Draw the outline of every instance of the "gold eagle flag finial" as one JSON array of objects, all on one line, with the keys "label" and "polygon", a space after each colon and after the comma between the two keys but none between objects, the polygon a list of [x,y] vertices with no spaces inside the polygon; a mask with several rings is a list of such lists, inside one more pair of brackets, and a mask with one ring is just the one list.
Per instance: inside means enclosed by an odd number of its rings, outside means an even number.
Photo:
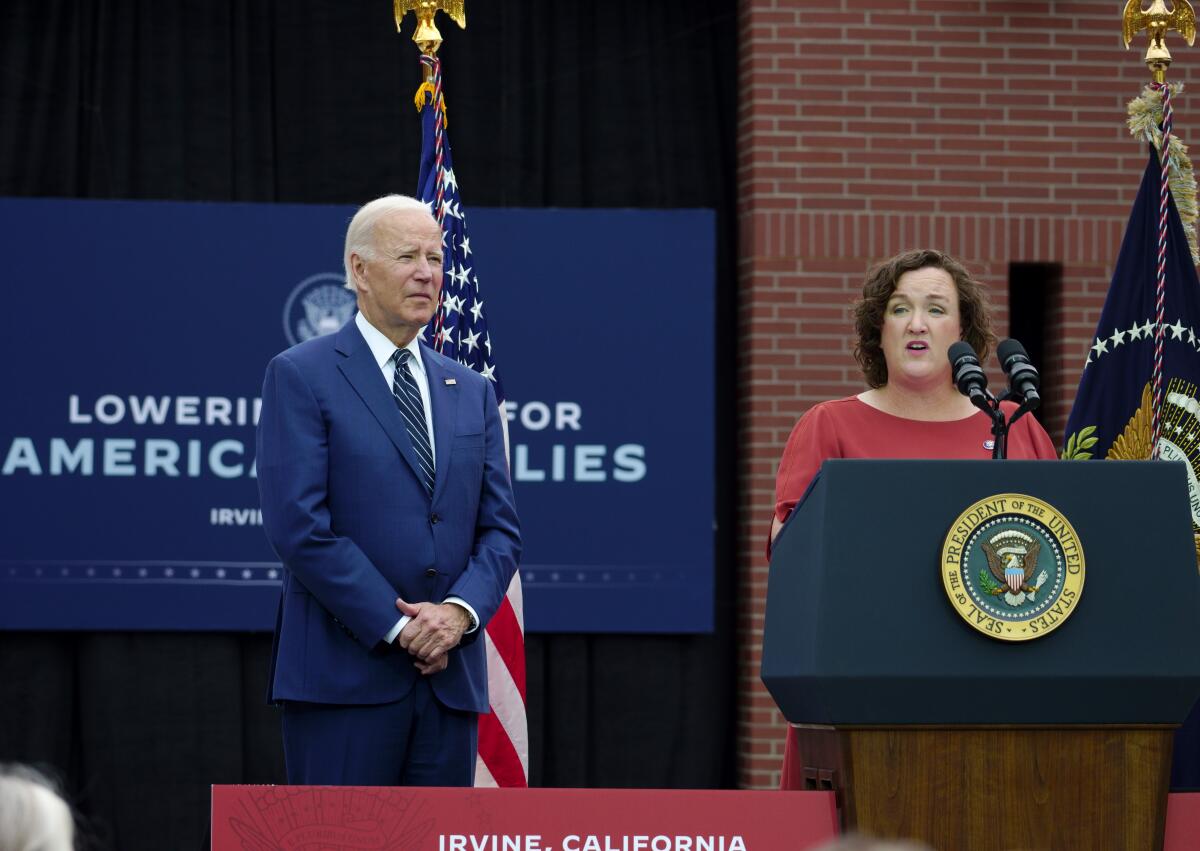
[{"label": "gold eagle flag finial", "polygon": [[413,11],[417,19],[417,25],[413,35],[413,40],[425,56],[434,56],[442,42],[442,36],[435,23],[435,16],[438,11],[444,12],[461,28],[466,28],[465,0],[393,0],[396,27],[399,33],[404,18],[409,11]]},{"label": "gold eagle flag finial", "polygon": [[1188,0],[1174,0],[1169,11],[1163,0],[1152,0],[1150,8],[1142,10],[1142,0],[1128,0],[1122,16],[1122,34],[1126,49],[1140,30],[1146,29],[1149,40],[1145,61],[1155,83],[1165,83],[1165,73],[1171,62],[1171,56],[1165,44],[1166,33],[1171,30],[1177,31],[1190,47],[1194,43],[1196,28],[1195,12]]}]

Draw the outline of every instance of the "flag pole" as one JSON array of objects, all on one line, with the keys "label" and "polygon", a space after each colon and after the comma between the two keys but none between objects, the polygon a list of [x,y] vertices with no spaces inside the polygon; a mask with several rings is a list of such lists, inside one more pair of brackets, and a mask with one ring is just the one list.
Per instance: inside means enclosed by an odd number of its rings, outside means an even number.
[{"label": "flag pole", "polygon": [[[407,11],[414,11],[418,20],[413,39],[419,47],[423,79],[413,101],[422,116],[422,149],[417,196],[429,205],[442,230],[445,253],[445,277],[434,318],[424,332],[424,339],[435,351],[470,368],[491,382],[499,406],[506,458],[508,447],[503,385],[498,372],[479,283],[479,274],[470,244],[460,188],[455,175],[447,129],[440,60],[436,54],[443,40],[433,20],[438,10],[446,13],[462,28],[466,27],[464,0],[392,0],[398,30]],[[482,639],[487,660],[489,713],[479,715],[475,786],[526,787],[529,781],[529,762],[522,580],[518,569],[512,578],[502,602],[486,625]]]},{"label": "flag pole", "polygon": [[[414,96],[414,104],[419,112],[428,104],[432,105],[436,116],[435,145],[435,161],[437,192],[432,211],[440,226],[444,226],[443,186],[444,174],[443,131],[447,124],[445,104],[441,83],[440,62],[436,55],[443,41],[435,19],[438,10],[444,12],[462,29],[466,29],[465,0],[393,0],[393,9],[397,32],[401,32],[402,22],[409,11],[414,12],[417,22],[412,38],[420,50],[423,81]],[[439,352],[443,351],[445,314],[445,290],[440,295],[432,326],[433,347]]]},{"label": "flag pole", "polygon": [[1194,43],[1196,21],[1194,11],[1188,0],[1174,0],[1173,8],[1169,12],[1162,0],[1154,0],[1148,10],[1141,9],[1142,0],[1128,0],[1122,18],[1122,35],[1127,50],[1135,34],[1144,29],[1148,36],[1148,45],[1144,60],[1152,78],[1151,88],[1160,94],[1162,103],[1161,141],[1158,147],[1161,173],[1159,202],[1153,364],[1151,376],[1152,394],[1152,458],[1160,458],[1161,418],[1163,402],[1162,375],[1163,344],[1165,335],[1165,291],[1168,220],[1170,186],[1172,114],[1170,100],[1171,88],[1166,81],[1166,72],[1173,60],[1165,42],[1166,34],[1172,30],[1178,31],[1190,46]]}]

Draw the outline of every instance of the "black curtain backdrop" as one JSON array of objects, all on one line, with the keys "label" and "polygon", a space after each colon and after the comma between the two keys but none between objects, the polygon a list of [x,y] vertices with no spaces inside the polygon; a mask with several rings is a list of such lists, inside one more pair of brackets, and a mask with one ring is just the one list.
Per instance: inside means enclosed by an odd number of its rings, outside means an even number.
[{"label": "black curtain backdrop", "polygon": [[[410,17],[403,36],[395,34],[389,0],[6,0],[0,7],[0,195],[263,202],[361,203],[386,192],[415,191],[421,130],[411,98],[421,78]],[[555,3],[548,0],[471,0],[465,32],[440,16],[450,135],[465,202],[469,206],[713,208],[718,212],[717,446],[734,446],[733,377],[736,6],[734,0]],[[200,848],[206,836],[210,783],[283,783],[278,715],[263,702],[270,637],[256,634],[8,633],[0,635],[0,759],[37,763],[59,774],[86,821],[87,847],[127,851]],[[734,785],[733,455],[710,462],[718,485],[715,634],[690,636],[533,635],[528,642],[531,778],[534,785],[596,787],[721,787]]]}]

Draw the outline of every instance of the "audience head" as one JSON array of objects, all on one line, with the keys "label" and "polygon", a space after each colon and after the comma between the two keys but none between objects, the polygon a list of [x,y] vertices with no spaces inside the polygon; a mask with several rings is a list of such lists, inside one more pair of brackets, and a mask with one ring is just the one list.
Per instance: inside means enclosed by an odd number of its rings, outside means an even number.
[{"label": "audience head", "polygon": [[849,834],[813,849],[813,851],[934,851],[927,844],[914,840],[904,840],[878,839],[859,834]]},{"label": "audience head", "polygon": [[50,779],[34,769],[19,765],[0,765],[0,851],[72,851],[74,844],[74,825],[72,813]]}]

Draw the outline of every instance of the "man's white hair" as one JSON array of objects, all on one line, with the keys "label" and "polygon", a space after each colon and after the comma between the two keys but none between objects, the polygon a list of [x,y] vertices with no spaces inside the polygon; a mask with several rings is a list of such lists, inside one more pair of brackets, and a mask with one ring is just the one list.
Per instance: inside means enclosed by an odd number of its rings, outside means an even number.
[{"label": "man's white hair", "polygon": [[428,205],[418,199],[408,196],[396,194],[390,194],[375,199],[362,206],[352,218],[347,229],[344,250],[345,287],[353,291],[357,290],[354,280],[350,255],[355,254],[368,259],[375,258],[375,228],[378,222],[385,217],[395,213],[417,211],[425,213],[436,224],[436,219],[432,214]]},{"label": "man's white hair", "polygon": [[0,847],[6,851],[71,851],[74,847],[74,823],[70,808],[57,793],[49,779],[30,767],[17,765],[2,765],[0,769]]}]

